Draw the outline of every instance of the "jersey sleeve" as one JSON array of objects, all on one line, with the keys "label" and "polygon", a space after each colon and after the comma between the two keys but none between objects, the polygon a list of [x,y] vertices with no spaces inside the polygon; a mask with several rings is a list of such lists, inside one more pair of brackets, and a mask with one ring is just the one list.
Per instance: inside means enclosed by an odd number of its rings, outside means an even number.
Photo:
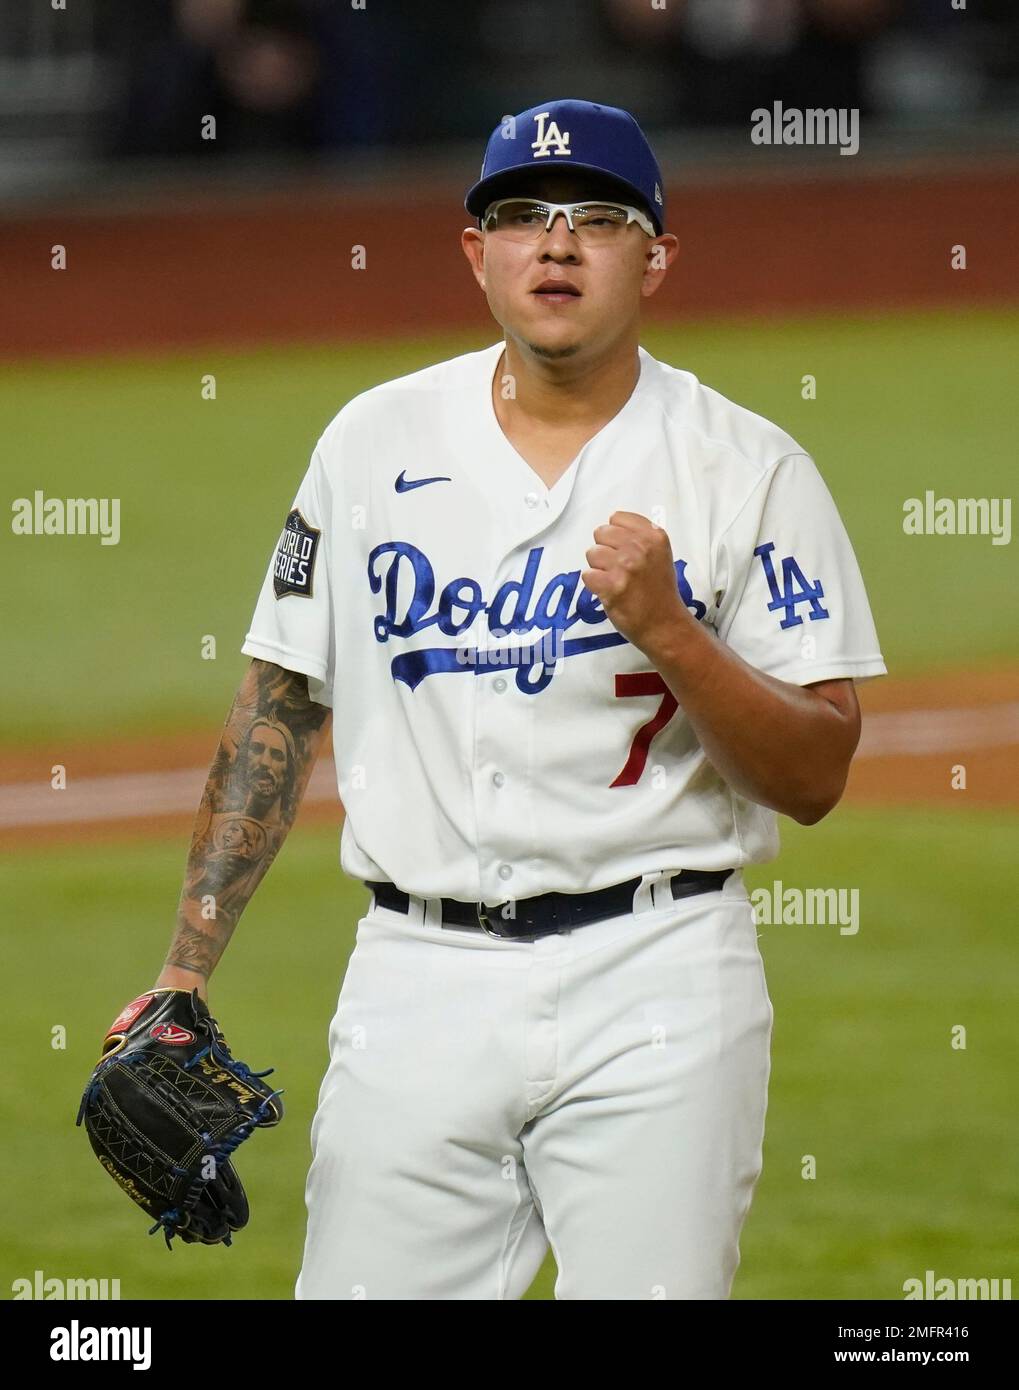
[{"label": "jersey sleeve", "polygon": [[331,707],[334,670],[335,634],[329,548],[332,515],[330,486],[323,459],[323,440],[319,440],[270,558],[249,629],[241,648],[242,652],[308,676],[309,694],[316,702]]},{"label": "jersey sleeve", "polygon": [[716,560],[717,590],[721,590],[715,624],[718,635],[752,666],[779,679],[802,685],[834,678],[868,679],[886,672],[864,583],[850,539],[831,495],[813,460],[807,454],[791,454],[777,461],[762,478],[720,540]]}]

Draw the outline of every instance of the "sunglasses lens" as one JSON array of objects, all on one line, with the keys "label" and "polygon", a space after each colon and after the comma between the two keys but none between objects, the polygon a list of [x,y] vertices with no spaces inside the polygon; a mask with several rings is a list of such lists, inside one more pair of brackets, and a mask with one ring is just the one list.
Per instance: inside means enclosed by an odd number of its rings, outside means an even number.
[{"label": "sunglasses lens", "polygon": [[616,205],[604,204],[593,204],[575,208],[573,212],[574,227],[581,241],[587,244],[598,244],[615,240],[627,225],[627,213],[625,209]]},{"label": "sunglasses lens", "polygon": [[490,213],[486,219],[486,230],[497,232],[499,235],[518,240],[537,240],[544,230],[548,219],[549,207],[532,201],[516,200],[504,202]]},{"label": "sunglasses lens", "polygon": [[[545,233],[551,206],[530,200],[508,200],[489,211],[484,220],[484,229],[505,239],[528,242],[536,241]],[[611,204],[570,204],[574,230],[582,243],[590,245],[604,244],[615,240],[627,226],[627,212],[623,207]]]}]

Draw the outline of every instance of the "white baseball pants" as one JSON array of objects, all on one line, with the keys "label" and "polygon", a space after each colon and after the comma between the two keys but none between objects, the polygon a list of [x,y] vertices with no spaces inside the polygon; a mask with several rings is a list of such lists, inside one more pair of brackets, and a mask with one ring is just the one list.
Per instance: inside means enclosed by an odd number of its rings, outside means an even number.
[{"label": "white baseball pants", "polygon": [[630,913],[525,943],[440,925],[438,900],[411,898],[409,914],[371,905],[360,923],[329,1034],[330,1057],[311,1131],[313,1157],[306,1184],[307,1235],[295,1296],[300,1299],[521,1299],[551,1245],[558,1268],[556,1299],[727,1299],[739,1260],[739,1237],[761,1169],[773,1016],[751,905],[738,870],[717,890],[674,902],[665,873],[645,875]]}]

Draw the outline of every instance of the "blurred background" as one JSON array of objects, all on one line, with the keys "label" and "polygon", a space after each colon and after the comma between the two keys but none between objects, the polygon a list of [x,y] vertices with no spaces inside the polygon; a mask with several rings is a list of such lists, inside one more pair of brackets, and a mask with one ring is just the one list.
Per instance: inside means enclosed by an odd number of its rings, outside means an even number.
[{"label": "blurred background", "polygon": [[657,9],[647,0],[480,0],[470,5],[384,0],[360,8],[330,0],[81,0],[61,10],[23,0],[3,0],[0,69],[3,78],[2,161],[6,181],[82,180],[87,165],[141,157],[180,159],[195,155],[199,118],[214,110],[219,127],[214,149],[221,159],[313,157],[322,162],[366,151],[382,153],[477,139],[498,114],[527,108],[537,91],[610,90],[616,105],[638,108],[649,132],[683,129],[686,145],[707,146],[746,126],[748,110],[781,96],[787,106],[857,106],[868,118],[870,135],[959,141],[959,122],[991,139],[1014,139],[1019,101],[1019,14],[1009,0],[771,0],[673,0]]},{"label": "blurred background", "polygon": [[[764,1171],[744,1233],[734,1298],[900,1298],[910,1277],[1015,1278],[1015,1056],[1014,865],[1019,816],[1019,587],[1015,547],[982,535],[904,535],[903,501],[916,496],[1010,499],[1016,478],[1019,171],[1019,15],[998,0],[667,0],[477,0],[471,4],[328,0],[0,1],[0,448],[8,496],[119,498],[121,538],[2,534],[0,574],[14,674],[0,693],[0,868],[8,974],[7,1047],[24,1087],[0,1096],[9,1205],[0,1239],[0,1291],[19,1277],[120,1278],[123,1298],[291,1298],[303,1244],[309,1128],[327,1059],[326,1032],[367,893],[337,870],[338,807],[331,762],[319,767],[297,825],[215,973],[209,996],[236,1053],[287,1086],[288,1121],[243,1149],[238,1162],[255,1214],[233,1248],[166,1250],[98,1165],[72,1119],[108,1021],[155,978],[170,938],[191,820],[244,659],[239,650],[278,530],[324,425],[358,391],[500,338],[459,248],[464,196],[499,119],[552,97],[581,97],[631,109],[659,154],[681,256],[647,309],[646,348],[787,429],[815,458],[850,529],[891,675],[861,687],[866,731],[843,804],[816,828],[784,822],[781,858],[748,874],[748,885],[858,889],[861,927],[759,925],[776,1021]],[[774,104],[860,110],[860,152],[752,143],[752,111]],[[551,1299],[556,1271],[550,1256],[529,1297]],[[35,1194],[44,1187],[52,1220],[41,1231]]]}]

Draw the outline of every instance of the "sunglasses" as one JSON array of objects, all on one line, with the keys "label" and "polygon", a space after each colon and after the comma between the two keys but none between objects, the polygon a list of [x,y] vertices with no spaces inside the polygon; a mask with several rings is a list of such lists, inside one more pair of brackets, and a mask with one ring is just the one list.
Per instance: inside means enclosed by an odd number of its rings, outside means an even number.
[{"label": "sunglasses", "polygon": [[636,207],[611,202],[587,201],[562,204],[519,198],[505,198],[492,203],[482,216],[482,230],[512,240],[535,243],[546,232],[550,232],[555,218],[560,212],[564,215],[569,229],[583,244],[596,245],[608,244],[620,237],[631,222],[636,222],[646,234],[652,237],[656,235],[653,225],[645,214]]}]

